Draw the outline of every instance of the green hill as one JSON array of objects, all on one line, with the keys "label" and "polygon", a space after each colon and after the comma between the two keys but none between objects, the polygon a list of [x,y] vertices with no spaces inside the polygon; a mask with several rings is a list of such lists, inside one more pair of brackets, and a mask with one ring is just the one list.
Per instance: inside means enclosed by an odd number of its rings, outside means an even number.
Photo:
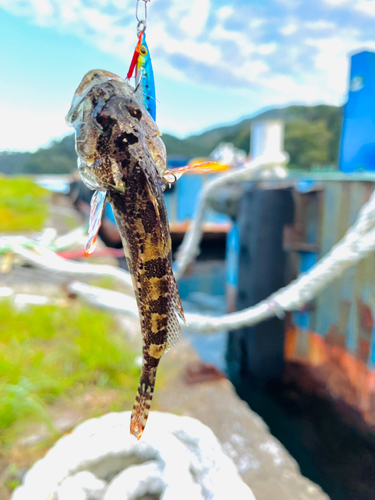
[{"label": "green hill", "polygon": [[[208,155],[220,142],[231,142],[237,147],[249,153],[250,139],[250,127],[253,120],[277,118],[285,120],[285,150],[291,155],[290,167],[308,169],[314,166],[332,165],[337,163],[338,151],[342,117],[341,108],[327,105],[308,106],[294,105],[289,107],[271,109],[233,124],[216,127],[200,134],[192,135],[184,139],[180,139],[168,134],[162,135],[169,156],[184,156],[189,158]],[[54,141],[49,148],[41,148],[34,153],[0,153],[0,172],[8,174],[24,174],[67,173],[76,170],[76,155],[74,147],[74,136],[70,135],[59,141]]]},{"label": "green hill", "polygon": [[250,118],[246,118],[235,124],[218,127],[182,140],[166,134],[163,137],[169,155],[206,156],[221,142],[232,142],[235,146],[248,152],[250,147],[250,128],[253,121],[261,119],[282,119],[285,123],[285,149],[291,156],[290,166],[306,169],[316,165],[336,164],[337,160],[342,118],[342,109],[337,107],[326,105],[308,106],[295,105],[284,108],[278,108],[265,111]]},{"label": "green hill", "polygon": [[4,174],[11,175],[18,175],[24,172],[23,168],[25,164],[31,155],[31,153],[25,152],[0,152],[0,172]]},{"label": "green hill", "polygon": [[4,152],[0,152],[0,172],[10,175],[23,174],[64,174],[69,173],[75,170],[77,165],[77,156],[75,150],[75,146],[74,135],[72,134],[58,141],[54,141],[48,148],[40,148],[34,153]]}]

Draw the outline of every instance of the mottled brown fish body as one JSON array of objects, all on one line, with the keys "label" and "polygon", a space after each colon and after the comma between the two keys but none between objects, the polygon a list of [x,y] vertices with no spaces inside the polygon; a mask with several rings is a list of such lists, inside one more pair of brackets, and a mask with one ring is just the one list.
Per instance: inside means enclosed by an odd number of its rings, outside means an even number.
[{"label": "mottled brown fish body", "polygon": [[169,233],[163,228],[168,228],[168,223],[164,200],[155,196],[158,186],[151,183],[145,178],[142,168],[130,167],[125,177],[126,189],[124,195],[116,193],[111,194],[110,200],[119,230],[122,236],[129,269],[133,277],[140,314],[143,337],[143,363],[140,383],[131,418],[131,431],[139,440],[145,427],[153,395],[156,373],[161,356],[169,348],[168,333],[171,328],[171,321],[175,322],[174,329],[178,329],[178,322],[171,297],[175,294],[176,287],[171,270],[171,239]]},{"label": "mottled brown fish body", "polygon": [[139,310],[143,340],[143,363],[140,383],[131,418],[131,432],[139,439],[143,433],[149,412],[154,389],[157,367],[164,352],[178,341],[181,333],[177,315],[184,319],[181,303],[172,269],[170,232],[162,188],[162,175],[165,170],[166,157],[164,145],[159,137],[160,132],[150,116],[137,100],[131,87],[119,77],[105,71],[98,70],[87,73],[77,91],[66,121],[76,128],[76,148],[80,159],[79,168],[82,178],[89,187],[107,191],[123,243],[125,254],[132,279]]}]

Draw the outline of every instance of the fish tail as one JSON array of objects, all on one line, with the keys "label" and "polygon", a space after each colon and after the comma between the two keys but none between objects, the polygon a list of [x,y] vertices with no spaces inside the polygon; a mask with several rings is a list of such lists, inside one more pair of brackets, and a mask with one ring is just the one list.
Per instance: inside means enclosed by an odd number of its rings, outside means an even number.
[{"label": "fish tail", "polygon": [[142,436],[143,432],[145,428],[151,406],[151,402],[153,397],[154,387],[154,383],[151,383],[150,380],[145,380],[142,376],[140,382],[133,407],[130,424],[130,430],[131,434],[135,436],[139,440]]}]

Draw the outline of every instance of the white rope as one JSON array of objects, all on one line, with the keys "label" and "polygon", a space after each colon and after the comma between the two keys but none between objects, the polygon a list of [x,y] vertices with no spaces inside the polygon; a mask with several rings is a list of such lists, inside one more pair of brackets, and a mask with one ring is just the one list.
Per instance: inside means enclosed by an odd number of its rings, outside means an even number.
[{"label": "white rope", "polygon": [[[45,269],[50,269],[56,272],[77,275],[86,275],[111,276],[127,286],[132,287],[131,275],[126,271],[106,265],[98,265],[71,261],[58,256],[51,250],[58,251],[78,241],[84,232],[82,226],[49,243],[48,247],[38,244],[36,240],[22,236],[9,236],[0,238],[0,252],[11,252],[15,253],[27,261]],[[277,177],[277,168],[283,167],[288,161],[288,154],[282,153],[276,156],[262,156],[251,162],[243,169],[234,170],[215,179],[205,186],[201,194],[198,207],[191,225],[178,251],[176,279],[181,277],[189,264],[199,254],[199,244],[202,234],[201,228],[207,204],[208,197],[217,189],[232,181],[249,180],[260,170],[270,169]]]},{"label": "white rope", "polygon": [[[194,314],[187,314],[186,317],[189,328],[202,333],[211,333],[226,330],[232,330],[247,326],[251,326],[269,318],[282,315],[284,311],[296,310],[315,297],[330,283],[342,274],[346,269],[355,264],[375,250],[375,191],[369,201],[361,210],[354,226],[349,229],[343,239],[322,259],[306,273],[302,274],[297,280],[273,294],[267,299],[254,306],[241,311],[217,317],[212,317]],[[74,283],[70,285],[70,289],[85,298],[93,304],[115,311],[137,314],[137,308],[134,298],[130,302],[129,297],[123,294],[85,285],[80,283]]]},{"label": "white rope", "polygon": [[57,273],[72,275],[91,276],[111,276],[129,288],[133,289],[132,280],[129,273],[119,268],[109,265],[102,265],[76,262],[65,259],[57,255],[53,251],[41,246],[34,247],[34,251],[19,245],[13,245],[11,252],[21,257],[25,260],[34,264],[43,269],[47,269]]},{"label": "white rope", "polygon": [[[286,287],[273,294],[267,299],[254,306],[235,313],[214,317],[191,314],[186,315],[190,329],[207,333],[235,329],[252,325],[276,315],[281,315],[285,311],[296,310],[315,297],[330,283],[342,274],[346,269],[355,264],[375,250],[375,193],[373,193],[368,203],[361,209],[356,222],[347,232],[344,238],[323,258],[305,274]],[[208,197],[212,192],[230,181],[249,180],[259,169],[278,167],[286,163],[286,158],[281,154],[279,158],[259,158],[243,169],[231,172],[216,179],[207,185],[201,195],[197,211],[192,224],[185,237],[178,259],[178,276],[181,276],[191,260],[197,255],[201,232],[201,227]],[[20,243],[13,246],[12,251],[27,260],[41,267],[58,272],[76,275],[107,275],[112,276],[131,288],[132,284],[129,273],[111,266],[72,262],[57,256],[52,251],[40,246],[36,248],[39,254],[26,248]],[[89,301],[108,309],[136,314],[137,310],[135,300],[127,295],[98,288],[75,282],[70,286],[72,291],[84,297]]]},{"label": "white rope", "polygon": [[231,182],[236,181],[247,181],[254,177],[255,174],[261,170],[269,169],[274,171],[277,178],[277,171],[283,168],[289,160],[288,154],[283,153],[275,155],[263,155],[250,162],[246,167],[231,171],[216,178],[206,185],[201,191],[197,207],[194,214],[194,217],[177,252],[176,260],[174,265],[175,271],[175,276],[177,280],[181,278],[189,265],[199,253],[199,245],[202,235],[202,228],[204,217],[208,202],[209,197],[219,189]]}]

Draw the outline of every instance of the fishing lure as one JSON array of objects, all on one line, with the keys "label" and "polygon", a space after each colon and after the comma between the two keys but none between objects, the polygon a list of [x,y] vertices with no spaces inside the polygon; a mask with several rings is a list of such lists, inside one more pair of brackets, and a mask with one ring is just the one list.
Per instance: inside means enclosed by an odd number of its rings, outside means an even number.
[{"label": "fishing lure", "polygon": [[137,91],[140,95],[140,99],[155,122],[156,120],[156,103],[155,88],[154,75],[151,60],[149,49],[146,42],[146,36],[143,32],[138,58],[136,75],[137,85]]},{"label": "fishing lure", "polygon": [[178,316],[184,321],[184,315],[172,268],[171,240],[168,219],[163,194],[163,177],[166,167],[166,153],[158,128],[147,111],[137,99],[133,88],[120,77],[107,71],[93,70],[85,75],[74,96],[71,108],[66,118],[68,124],[75,128],[77,153],[79,157],[79,171],[84,182],[92,189],[106,192],[113,210],[122,241],[139,309],[143,341],[143,363],[139,387],[131,418],[131,431],[139,440],[145,427],[153,395],[157,367],[164,352],[177,343],[181,334]]}]

